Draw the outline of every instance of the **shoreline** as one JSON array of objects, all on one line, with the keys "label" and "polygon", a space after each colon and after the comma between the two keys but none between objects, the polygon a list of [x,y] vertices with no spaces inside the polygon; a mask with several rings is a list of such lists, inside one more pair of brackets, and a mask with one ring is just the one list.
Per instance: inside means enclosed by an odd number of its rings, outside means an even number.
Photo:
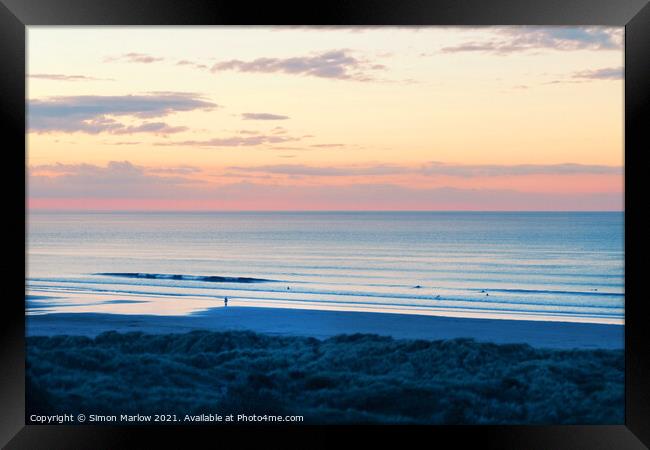
[{"label": "shoreline", "polygon": [[538,348],[573,349],[624,349],[624,325],[565,322],[551,322],[478,318],[464,318],[386,313],[333,311],[230,306],[226,308],[220,307],[185,316],[130,315],[98,313],[57,313],[26,316],[26,336],[78,335],[94,337],[106,331],[130,332],[137,331],[152,334],[183,333],[194,330],[221,331],[240,331],[247,330],[269,335],[314,337],[320,339],[345,334],[373,334],[401,339],[445,340],[459,338],[470,338],[480,342],[503,344],[525,343]]}]

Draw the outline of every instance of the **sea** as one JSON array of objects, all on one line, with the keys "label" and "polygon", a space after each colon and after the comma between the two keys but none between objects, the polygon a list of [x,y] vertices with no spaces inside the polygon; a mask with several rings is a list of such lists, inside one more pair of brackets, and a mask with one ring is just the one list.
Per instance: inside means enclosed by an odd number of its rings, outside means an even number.
[{"label": "sea", "polygon": [[234,307],[290,308],[506,319],[624,324],[624,212],[74,212],[29,211],[27,219],[26,311],[27,315],[81,312],[181,316],[199,313],[213,308]]}]

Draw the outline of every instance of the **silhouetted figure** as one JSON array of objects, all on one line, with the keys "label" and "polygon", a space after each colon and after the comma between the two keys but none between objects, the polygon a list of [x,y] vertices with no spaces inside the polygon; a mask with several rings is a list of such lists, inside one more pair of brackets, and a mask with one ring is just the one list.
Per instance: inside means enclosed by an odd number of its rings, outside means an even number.
[{"label": "silhouetted figure", "polygon": [[290,290],[290,288],[291,287],[287,286],[287,290]]},{"label": "silhouetted figure", "polygon": [[228,296],[224,297],[224,307],[227,307],[228,305],[228,297],[226,297]]}]

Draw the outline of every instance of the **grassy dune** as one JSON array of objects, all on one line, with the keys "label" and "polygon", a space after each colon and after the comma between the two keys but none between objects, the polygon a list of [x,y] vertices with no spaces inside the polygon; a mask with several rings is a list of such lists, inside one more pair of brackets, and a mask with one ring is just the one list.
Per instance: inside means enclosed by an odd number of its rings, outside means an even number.
[{"label": "grassy dune", "polygon": [[323,340],[299,337],[279,337],[246,332],[197,332],[157,335],[108,332],[93,338],[75,336],[27,337],[28,413],[145,414],[303,414],[306,423],[361,423],[492,424],[623,423],[624,403],[624,355],[622,350],[554,350],[536,349],[524,344],[498,345],[463,339],[441,341],[401,340],[373,335],[343,335]]}]

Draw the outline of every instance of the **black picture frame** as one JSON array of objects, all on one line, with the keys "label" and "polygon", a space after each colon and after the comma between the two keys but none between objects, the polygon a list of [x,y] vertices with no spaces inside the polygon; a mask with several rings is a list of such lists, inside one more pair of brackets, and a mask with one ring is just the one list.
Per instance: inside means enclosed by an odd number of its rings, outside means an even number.
[{"label": "black picture frame", "polygon": [[[155,448],[155,441],[180,448],[199,438],[221,445],[225,436],[238,439],[238,447],[249,448],[251,439],[264,438],[266,447],[276,440],[284,446],[301,440],[303,449],[325,444],[338,445],[349,431],[365,434],[364,438],[401,445],[407,442],[415,443],[411,435],[416,432],[426,445],[439,446],[442,441],[461,449],[463,445],[507,449],[634,449],[650,445],[650,348],[645,330],[648,313],[648,300],[642,293],[644,243],[642,238],[645,225],[642,197],[634,191],[642,182],[642,156],[650,147],[646,131],[650,105],[650,6],[647,0],[451,0],[334,0],[291,3],[211,0],[0,0],[0,126],[2,130],[4,156],[11,158],[2,176],[8,183],[5,198],[5,243],[16,241],[15,248],[4,257],[8,268],[4,285],[12,287],[2,295],[2,328],[0,398],[0,444],[9,448]],[[282,427],[165,427],[65,426],[25,425],[25,406],[24,349],[25,323],[24,284],[19,283],[20,272],[25,276],[25,252],[18,237],[25,232],[25,87],[26,25],[222,25],[604,25],[625,27],[625,265],[626,315],[625,338],[626,365],[625,426],[532,426],[328,427],[298,426],[290,429]]]}]

